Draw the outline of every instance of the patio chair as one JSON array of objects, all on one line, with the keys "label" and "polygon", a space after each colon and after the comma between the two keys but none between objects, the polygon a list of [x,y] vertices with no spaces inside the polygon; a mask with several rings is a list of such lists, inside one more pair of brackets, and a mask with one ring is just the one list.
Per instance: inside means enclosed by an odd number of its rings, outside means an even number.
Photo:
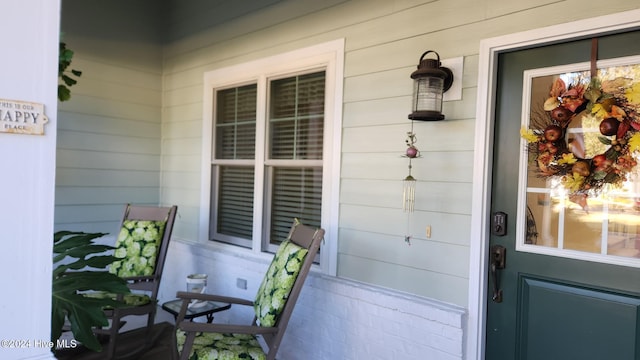
[{"label": "patio chair", "polygon": [[[255,360],[274,360],[294,307],[306,277],[318,251],[325,231],[300,224],[296,219],[287,238],[279,247],[271,263],[259,288],[254,301],[217,295],[178,292],[177,296],[184,300],[176,322],[177,331],[174,352],[181,360],[192,359],[244,358]],[[192,299],[223,302],[238,305],[252,306],[255,314],[251,325],[214,324],[191,322],[183,318]],[[267,349],[263,349],[258,341],[258,337],[262,338]]]},{"label": "patio chair", "polygon": [[[117,354],[117,342],[120,328],[126,323],[122,318],[129,315],[147,316],[147,335],[151,331],[154,323],[157,306],[157,297],[165,260],[178,206],[164,207],[136,206],[126,204],[122,224],[115,246],[114,255],[120,259],[111,264],[109,271],[125,279],[132,293],[127,295],[99,294],[92,296],[110,296],[124,302],[127,306],[105,309],[105,313],[110,320],[110,328],[93,329],[97,335],[108,336],[108,343],[105,350],[105,359],[113,359],[119,357],[127,357],[132,354]],[[144,347],[136,350],[143,351]]]}]

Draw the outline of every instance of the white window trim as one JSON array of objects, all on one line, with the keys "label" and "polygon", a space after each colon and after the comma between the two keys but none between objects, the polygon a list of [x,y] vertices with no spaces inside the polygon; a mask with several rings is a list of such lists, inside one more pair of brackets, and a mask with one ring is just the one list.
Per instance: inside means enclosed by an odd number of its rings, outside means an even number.
[{"label": "white window trim", "polygon": [[[323,273],[335,276],[337,271],[337,245],[340,173],[343,88],[344,70],[344,38],[244,63],[210,71],[204,74],[203,99],[201,185],[199,230],[199,243],[204,244],[212,243],[208,240],[211,198],[211,172],[213,136],[213,98],[215,89],[245,84],[249,82],[263,82],[270,78],[289,73],[322,68],[326,70],[326,90],[324,138],[323,175],[323,204],[321,225],[326,231],[320,258],[320,268]],[[245,254],[249,251],[258,254],[262,253],[260,241],[254,241],[252,250],[231,245],[216,242],[214,246],[222,247],[226,250]],[[257,141],[264,141],[264,134],[259,125],[256,137]],[[258,113],[257,118],[258,123],[264,122],[264,114]],[[266,97],[258,92],[258,102],[264,102]],[[254,209],[262,208],[262,203],[256,203]],[[261,236],[261,231],[254,231],[255,236]],[[262,167],[257,167],[256,171],[262,172]],[[262,155],[256,154],[257,158]]]}]

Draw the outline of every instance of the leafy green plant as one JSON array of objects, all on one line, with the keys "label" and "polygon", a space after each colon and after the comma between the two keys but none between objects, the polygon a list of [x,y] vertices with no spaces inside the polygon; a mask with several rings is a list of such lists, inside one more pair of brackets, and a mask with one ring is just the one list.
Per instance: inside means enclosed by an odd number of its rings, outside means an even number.
[{"label": "leafy green plant", "polygon": [[74,52],[66,47],[66,43],[60,41],[59,46],[59,67],[58,76],[62,83],[58,85],[58,97],[59,101],[66,101],[71,98],[70,87],[76,84],[78,81],[71,76],[80,77],[83,73],[78,70],[72,69],[68,72],[67,70],[71,63],[74,53]]},{"label": "leafy green plant", "polygon": [[108,320],[103,310],[105,308],[119,306],[123,304],[108,297],[102,298],[84,296],[82,292],[100,291],[117,294],[126,294],[130,292],[125,280],[105,270],[116,258],[111,255],[99,255],[106,251],[114,249],[112,246],[95,244],[94,239],[104,236],[104,233],[90,233],[63,231],[54,233],[53,260],[54,266],[52,284],[52,311],[51,334],[52,341],[54,345],[60,337],[67,319],[75,339],[91,350],[100,351],[101,346],[92,329],[109,325]]}]

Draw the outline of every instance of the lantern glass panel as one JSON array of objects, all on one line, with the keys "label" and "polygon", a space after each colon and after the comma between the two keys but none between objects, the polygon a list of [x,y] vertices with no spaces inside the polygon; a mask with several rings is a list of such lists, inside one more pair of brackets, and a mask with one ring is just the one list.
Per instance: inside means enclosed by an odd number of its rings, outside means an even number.
[{"label": "lantern glass panel", "polygon": [[414,84],[413,109],[415,111],[430,111],[441,112],[444,82],[444,78],[432,77],[421,77],[415,79]]}]

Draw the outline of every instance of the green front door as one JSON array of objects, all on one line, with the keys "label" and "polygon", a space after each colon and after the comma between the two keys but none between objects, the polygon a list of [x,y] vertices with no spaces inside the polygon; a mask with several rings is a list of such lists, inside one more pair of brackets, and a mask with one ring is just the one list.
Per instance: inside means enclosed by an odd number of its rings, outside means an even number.
[{"label": "green front door", "polygon": [[[571,113],[551,112],[555,97],[566,105],[573,100],[593,96],[580,93],[579,82],[589,77],[593,39],[580,40],[499,54],[495,122],[491,219],[490,258],[494,259],[494,271],[489,271],[485,359],[490,360],[528,359],[532,360],[575,359],[613,360],[640,359],[640,174],[616,165],[621,171],[611,173],[611,163],[596,168],[598,154],[609,154],[607,161],[629,160],[638,154],[626,154],[621,150],[612,156],[608,149],[617,145],[616,136],[597,134],[599,121],[592,105],[575,103]],[[598,60],[640,55],[640,31],[598,37]],[[640,57],[613,64],[598,64],[598,68],[610,69],[598,77],[624,78],[629,80],[609,92],[625,93],[633,82],[640,82],[640,68],[624,65],[629,62],[639,64]],[[552,124],[560,124],[562,138],[550,132],[548,140],[542,131]],[[523,128],[539,130],[528,142],[521,142]],[[611,107],[613,100],[600,101],[610,116],[619,109]],[[572,166],[581,160],[589,171],[578,176],[580,166]],[[563,82],[566,86],[564,93],[556,87]],[[554,162],[544,157],[545,152],[556,158]],[[564,153],[567,161],[559,160],[559,153]],[[626,188],[612,187],[610,183],[616,183]],[[500,262],[504,248],[504,269]],[[634,116],[627,106],[627,117]],[[635,118],[640,121],[640,110]]]}]

